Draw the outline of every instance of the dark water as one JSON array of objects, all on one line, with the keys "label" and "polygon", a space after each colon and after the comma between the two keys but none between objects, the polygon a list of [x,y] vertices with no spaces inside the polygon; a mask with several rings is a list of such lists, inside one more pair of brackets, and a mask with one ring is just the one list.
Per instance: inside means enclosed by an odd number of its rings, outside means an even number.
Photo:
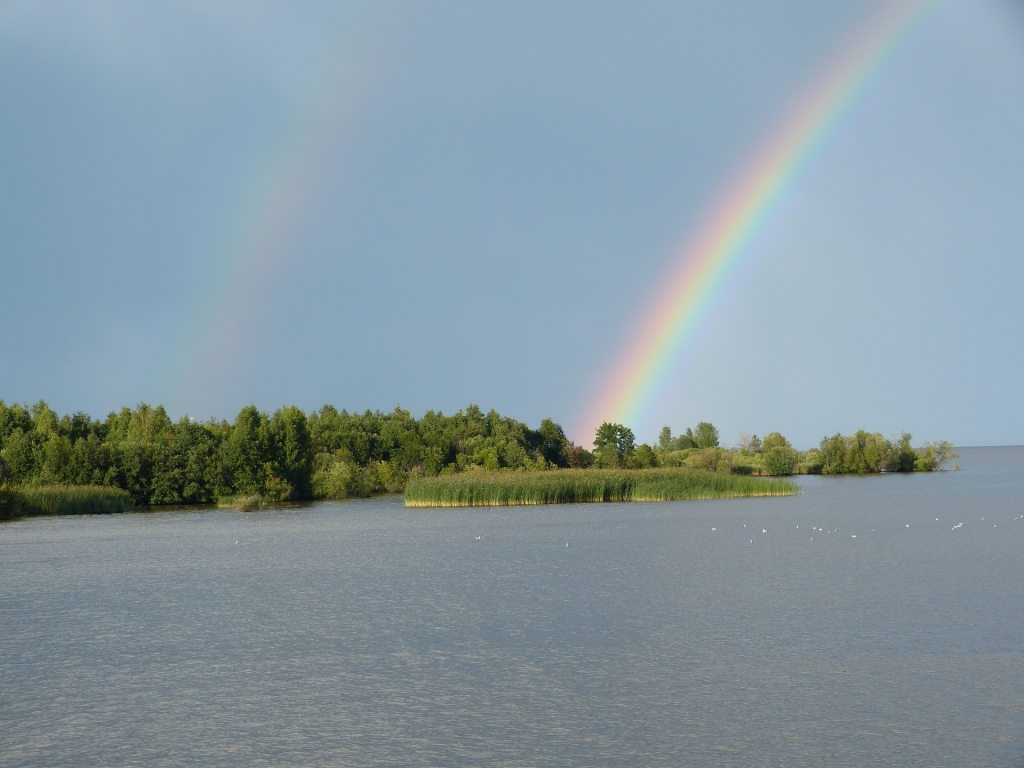
[{"label": "dark water", "polygon": [[250,513],[180,511],[105,517],[31,519],[0,525],[0,766],[951,766],[1023,766],[1024,753],[1024,448],[962,449],[959,473],[859,478],[804,478],[802,497],[718,502],[571,506],[503,510],[407,511],[396,498]]}]

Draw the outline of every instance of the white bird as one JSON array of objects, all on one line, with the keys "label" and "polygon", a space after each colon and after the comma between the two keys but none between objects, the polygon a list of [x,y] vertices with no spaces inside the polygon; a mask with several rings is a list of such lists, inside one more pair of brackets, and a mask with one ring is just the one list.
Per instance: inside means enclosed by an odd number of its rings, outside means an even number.
[{"label": "white bird", "polygon": [[481,540],[481,536],[479,535],[474,538],[478,541]]}]

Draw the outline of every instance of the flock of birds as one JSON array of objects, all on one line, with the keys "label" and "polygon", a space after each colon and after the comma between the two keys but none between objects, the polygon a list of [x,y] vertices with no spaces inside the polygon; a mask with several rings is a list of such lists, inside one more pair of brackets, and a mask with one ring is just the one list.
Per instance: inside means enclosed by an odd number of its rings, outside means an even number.
[{"label": "flock of birds", "polygon": [[[819,536],[836,536],[841,534],[840,528],[826,528],[813,525],[809,528],[812,532],[809,539],[810,543],[815,541],[815,534]],[[954,532],[964,529],[965,520],[953,520],[949,529]],[[1024,513],[1013,518],[1014,523],[1024,521]],[[858,533],[849,533],[849,539],[854,540],[858,539]],[[980,516],[977,522],[987,524],[986,516]],[[768,534],[768,528],[762,527],[760,532],[763,536]],[[719,529],[716,525],[710,528],[711,533],[718,533]],[[904,529],[911,529],[911,523],[903,523]],[[991,522],[992,528],[998,528],[998,522]],[[742,523],[743,530],[751,527],[746,523]],[[935,517],[933,522],[938,523],[942,522],[940,518]],[[878,531],[875,526],[869,530],[873,533]],[[750,544],[754,544],[754,538],[747,539]],[[795,523],[795,529],[799,530],[802,526]]]},{"label": "flock of birds", "polygon": [[[815,536],[837,536],[841,534],[840,528],[826,528],[813,525],[810,527],[811,535],[808,541],[815,542]],[[966,522],[962,520],[954,520],[950,526],[950,530],[955,532],[964,528]],[[1013,518],[1014,523],[1024,521],[1024,513]],[[712,526],[709,531],[714,534],[720,531],[719,526]],[[761,527],[760,535],[767,535],[769,531],[767,527]],[[858,533],[849,533],[849,539],[858,540]],[[977,522],[986,524],[986,516],[981,516]],[[750,529],[749,523],[742,523],[742,529]],[[911,529],[911,523],[904,523],[904,529]],[[482,535],[476,535],[473,540],[482,541]],[[991,522],[992,528],[998,528],[998,522]],[[801,524],[795,524],[795,530],[801,530]],[[877,531],[877,527],[873,527],[869,530],[873,533]],[[751,537],[747,540],[751,545],[755,538]],[[938,523],[942,522],[937,516],[933,522]],[[564,547],[569,548],[569,542],[565,541]]]},{"label": "flock of birds", "polygon": [[[810,529],[812,533],[809,539],[810,543],[815,541],[815,533],[819,536],[837,536],[841,534],[840,528],[828,528],[812,525]],[[964,528],[966,522],[962,520],[954,520],[950,526],[950,530],[955,532]],[[1014,523],[1024,521],[1024,513],[1013,518]],[[712,526],[709,531],[715,535],[720,530],[718,526]],[[767,527],[761,527],[760,535],[767,535],[769,531]],[[849,533],[849,539],[858,540],[858,533]],[[986,516],[981,516],[977,522],[986,524]],[[904,529],[911,529],[911,523],[904,523]],[[482,535],[476,535],[473,540],[482,541]],[[751,528],[747,523],[743,523],[741,528],[746,529]],[[991,522],[992,528],[998,528],[998,522]],[[795,530],[801,530],[801,524],[795,524]],[[938,523],[943,522],[936,516],[933,522]],[[875,526],[869,530],[873,533],[878,531]],[[748,539],[750,544],[754,544],[754,537]],[[564,547],[569,548],[569,542],[565,541]]]}]

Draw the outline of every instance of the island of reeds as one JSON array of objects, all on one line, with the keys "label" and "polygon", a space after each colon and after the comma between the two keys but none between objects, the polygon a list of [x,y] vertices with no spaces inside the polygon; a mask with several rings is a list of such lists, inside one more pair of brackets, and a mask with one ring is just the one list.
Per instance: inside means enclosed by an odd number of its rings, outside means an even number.
[{"label": "island of reeds", "polygon": [[745,497],[794,495],[798,487],[790,481],[676,468],[653,469],[565,469],[545,471],[468,472],[411,480],[405,490],[405,506],[411,507],[511,506],[595,502],[644,502],[686,500],[704,500]]},{"label": "island of reeds", "polygon": [[[604,498],[619,482],[597,473],[613,470],[685,470],[710,472],[722,488],[741,489],[738,478],[818,473],[827,474],[926,471],[938,469],[955,454],[948,442],[912,447],[909,433],[892,438],[865,431],[822,438],[820,445],[800,452],[781,434],[743,435],[735,447],[720,446],[718,430],[707,421],[676,435],[666,426],[654,445],[638,443],[627,425],[602,423],[588,448],[572,443],[557,422],[545,418],[537,428],[473,405],[450,415],[430,410],[417,419],[408,410],[349,412],[326,405],[310,414],[290,405],[268,414],[249,404],[233,420],[172,419],[162,406],[138,405],[96,419],[81,412],[61,416],[41,400],[33,406],[0,402],[0,515],[124,510],[124,500],[139,506],[214,504],[257,510],[286,501],[358,497],[406,492],[408,484],[443,476],[442,485],[463,474],[474,474],[476,483],[489,472],[509,473],[536,498],[569,498],[562,486],[583,487],[560,472],[571,468],[600,490],[579,490],[575,499]],[[668,494],[646,480],[629,490],[632,499],[663,498]],[[686,491],[670,493],[725,494],[735,491]]]}]

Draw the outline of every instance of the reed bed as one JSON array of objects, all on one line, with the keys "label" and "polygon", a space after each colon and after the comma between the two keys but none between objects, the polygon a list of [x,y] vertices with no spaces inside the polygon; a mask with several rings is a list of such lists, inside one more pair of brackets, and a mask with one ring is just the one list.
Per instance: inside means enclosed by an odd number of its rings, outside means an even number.
[{"label": "reed bed", "polygon": [[102,514],[130,512],[135,508],[131,496],[121,489],[106,486],[86,485],[48,485],[16,488],[12,491],[9,507],[12,516]]},{"label": "reed bed", "polygon": [[509,506],[595,502],[700,500],[746,497],[795,495],[798,487],[790,481],[672,468],[645,470],[576,470],[468,472],[411,480],[406,488],[405,505],[411,507]]},{"label": "reed bed", "polygon": [[245,512],[262,510],[272,505],[273,501],[269,497],[257,494],[244,494],[232,496],[222,497],[217,500],[217,507],[224,509],[233,509]]}]

